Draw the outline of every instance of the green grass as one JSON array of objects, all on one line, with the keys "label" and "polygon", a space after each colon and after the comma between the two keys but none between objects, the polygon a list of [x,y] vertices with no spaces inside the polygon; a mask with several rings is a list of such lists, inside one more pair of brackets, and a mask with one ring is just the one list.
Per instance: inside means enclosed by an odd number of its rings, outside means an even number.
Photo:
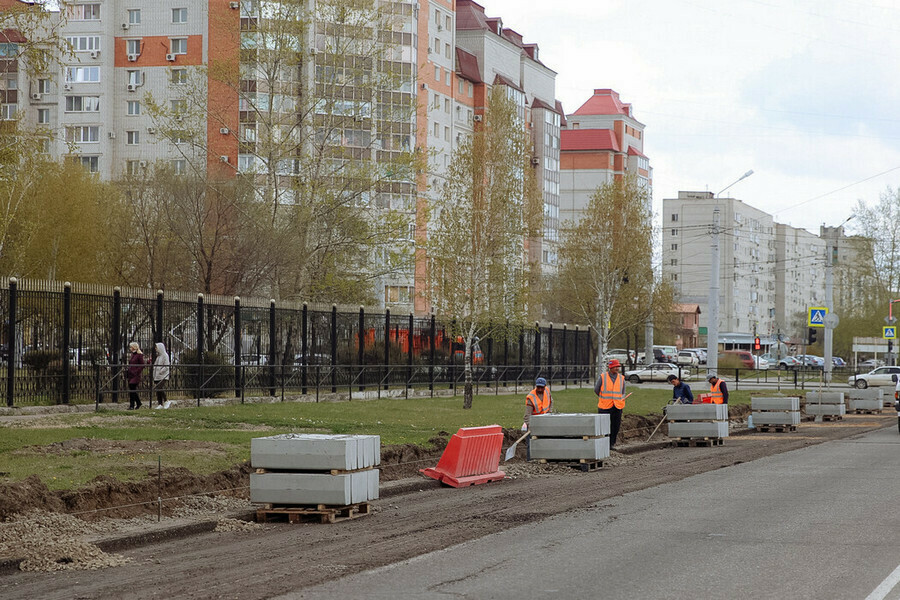
[{"label": "green grass", "polygon": [[[525,393],[517,395],[481,395],[474,398],[472,410],[462,410],[462,397],[404,398],[346,402],[251,404],[126,413],[102,410],[98,413],[47,416],[25,422],[6,422],[0,435],[0,461],[7,481],[20,480],[36,472],[51,489],[72,489],[102,474],[126,481],[141,479],[156,468],[158,456],[165,467],[182,466],[198,473],[212,473],[249,458],[250,440],[255,437],[291,432],[306,432],[380,434],[383,445],[406,444],[427,445],[429,440],[440,432],[454,433],[460,427],[496,424],[517,429],[523,421]],[[671,397],[671,390],[629,386],[633,394],[627,399],[626,414],[658,414]],[[591,389],[554,390],[554,405],[558,412],[596,412],[597,401]],[[136,442],[132,452],[117,445],[112,449],[94,451],[76,450],[53,453],[34,448],[78,438],[116,442]],[[731,392],[731,403],[749,403],[750,392]],[[166,444],[179,441],[207,443],[199,448],[185,448],[183,444]],[[695,395],[706,388],[695,384]]]}]

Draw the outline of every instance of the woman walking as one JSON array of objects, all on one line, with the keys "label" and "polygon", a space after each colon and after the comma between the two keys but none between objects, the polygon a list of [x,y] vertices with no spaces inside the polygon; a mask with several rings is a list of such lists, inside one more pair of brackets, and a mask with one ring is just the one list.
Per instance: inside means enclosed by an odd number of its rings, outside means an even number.
[{"label": "woman walking", "polygon": [[140,408],[142,404],[137,391],[141,382],[142,374],[145,364],[145,359],[138,343],[134,341],[130,343],[129,348],[131,353],[126,373],[129,392],[129,406],[128,410],[135,410]]},{"label": "woman walking", "polygon": [[165,389],[170,373],[170,359],[163,342],[157,342],[154,347],[153,376],[154,387],[156,391],[157,405],[155,408],[168,408],[168,403],[166,399],[166,393]]}]

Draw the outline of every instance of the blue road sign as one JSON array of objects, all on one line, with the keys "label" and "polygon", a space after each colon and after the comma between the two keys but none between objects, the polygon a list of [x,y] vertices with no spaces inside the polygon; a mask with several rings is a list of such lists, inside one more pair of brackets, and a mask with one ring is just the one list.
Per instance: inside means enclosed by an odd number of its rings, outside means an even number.
[{"label": "blue road sign", "polygon": [[896,339],[896,326],[884,326],[883,329],[883,339]]},{"label": "blue road sign", "polygon": [[825,316],[828,312],[827,307],[810,307],[808,313],[808,327],[825,327]]}]

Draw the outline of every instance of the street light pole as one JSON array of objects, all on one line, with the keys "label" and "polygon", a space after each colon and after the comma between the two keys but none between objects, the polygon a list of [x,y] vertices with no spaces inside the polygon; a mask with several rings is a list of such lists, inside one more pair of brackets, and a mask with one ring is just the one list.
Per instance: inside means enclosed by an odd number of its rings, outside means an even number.
[{"label": "street light pole", "polygon": [[718,197],[725,191],[734,185],[755,173],[752,169],[746,172],[740,177],[736,180],[724,188],[715,195]]},{"label": "street light pole", "polygon": [[829,385],[832,379],[833,361],[833,331],[837,324],[837,316],[834,311],[833,296],[833,267],[836,261],[837,236],[841,234],[843,226],[853,218],[853,214],[834,229],[834,239],[829,238],[826,244],[825,283],[825,300],[827,311],[824,335],[824,385]]}]

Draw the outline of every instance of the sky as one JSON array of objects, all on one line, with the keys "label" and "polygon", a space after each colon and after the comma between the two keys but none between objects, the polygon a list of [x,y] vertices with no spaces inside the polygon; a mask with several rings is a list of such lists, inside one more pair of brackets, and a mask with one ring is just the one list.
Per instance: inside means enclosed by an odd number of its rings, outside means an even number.
[{"label": "sky", "polygon": [[[654,170],[654,210],[660,213],[663,198],[676,197],[679,190],[718,192],[752,169],[754,174],[729,188],[726,194],[773,215],[776,221],[818,233],[820,225],[840,225],[860,200],[872,206],[886,190],[900,185],[900,0],[553,0],[482,0],[488,16],[501,16],[503,23],[539,45],[541,62],[557,72],[557,96],[567,113],[572,113],[598,88],[613,88],[633,109],[633,116],[645,125],[644,151]],[[844,227],[853,233],[853,220]]]}]

